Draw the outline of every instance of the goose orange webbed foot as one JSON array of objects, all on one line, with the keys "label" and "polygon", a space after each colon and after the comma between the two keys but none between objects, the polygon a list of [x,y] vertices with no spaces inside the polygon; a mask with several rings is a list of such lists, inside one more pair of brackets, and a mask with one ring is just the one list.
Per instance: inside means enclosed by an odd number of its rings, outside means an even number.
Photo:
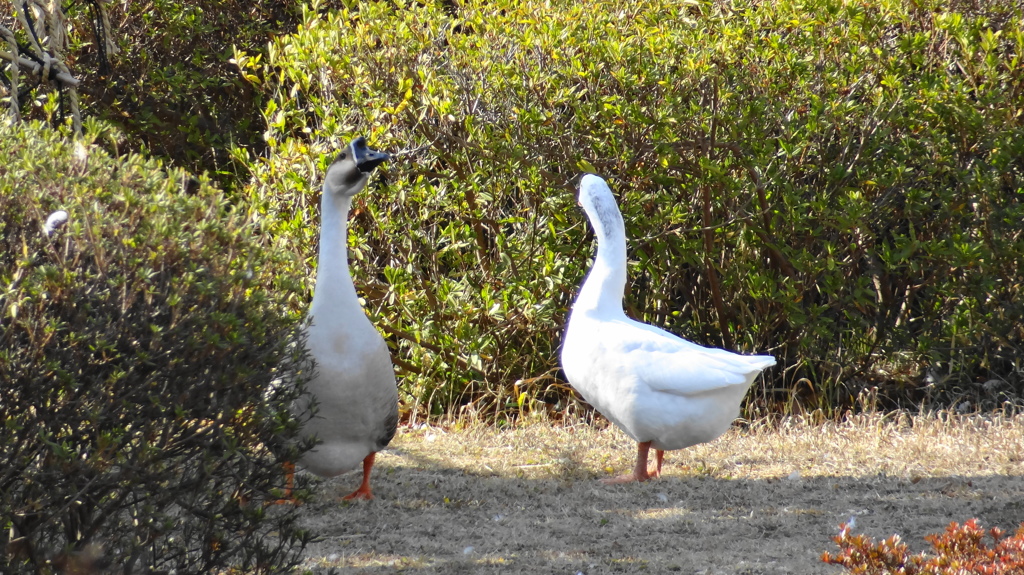
[{"label": "goose orange webbed foot", "polygon": [[374,497],[368,486],[365,490],[362,486],[352,493],[348,495],[343,497],[342,500],[346,501],[357,500],[370,500],[374,499]]},{"label": "goose orange webbed foot", "polygon": [[601,479],[602,484],[619,484],[635,482],[643,482],[655,478],[660,477],[664,456],[664,451],[660,450],[656,450],[656,471],[653,473],[649,473],[647,468],[648,458],[651,442],[643,442],[638,444],[637,462],[632,473],[611,478]]},{"label": "goose orange webbed foot", "polygon": [[375,459],[375,453],[370,453],[363,461],[363,478],[360,487],[350,494],[342,498],[343,501],[360,500],[372,500],[374,497],[370,488],[370,477]]}]

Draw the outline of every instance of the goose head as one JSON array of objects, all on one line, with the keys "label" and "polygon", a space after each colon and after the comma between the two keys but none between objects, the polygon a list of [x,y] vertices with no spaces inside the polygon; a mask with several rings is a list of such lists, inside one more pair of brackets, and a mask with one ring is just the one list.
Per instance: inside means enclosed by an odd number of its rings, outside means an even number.
[{"label": "goose head", "polygon": [[[586,213],[599,238],[606,237],[610,239],[617,238],[624,235],[624,223],[613,194],[604,179],[596,175],[588,173],[583,175],[580,182],[578,201]],[[621,241],[625,241],[623,236]]]},{"label": "goose head", "polygon": [[323,190],[325,194],[338,195],[346,197],[351,197],[363,189],[366,184],[373,169],[391,157],[388,153],[375,150],[368,146],[364,137],[358,137],[345,147],[338,155],[327,171]]}]

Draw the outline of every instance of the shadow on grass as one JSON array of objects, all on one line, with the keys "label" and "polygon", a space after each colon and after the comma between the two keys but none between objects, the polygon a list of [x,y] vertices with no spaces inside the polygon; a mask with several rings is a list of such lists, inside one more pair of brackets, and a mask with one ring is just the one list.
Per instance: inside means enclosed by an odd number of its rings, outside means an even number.
[{"label": "shadow on grass", "polygon": [[929,549],[922,537],[942,530],[949,522],[976,517],[985,525],[1014,530],[1024,516],[1024,480],[1019,476],[892,477],[883,475],[733,479],[669,465],[665,477],[642,484],[606,486],[578,452],[568,448],[543,463],[508,465],[498,458],[479,457],[471,470],[441,456],[399,449],[383,453],[373,482],[377,500],[343,505],[329,499],[358,480],[353,474],[315,486],[315,501],[306,508],[305,524],[319,539],[308,550],[307,568],[316,573],[673,573],[841,573],[840,569],[820,563],[820,553],[837,549],[830,539],[841,522],[855,518],[857,531],[879,538],[899,533],[915,552]]}]

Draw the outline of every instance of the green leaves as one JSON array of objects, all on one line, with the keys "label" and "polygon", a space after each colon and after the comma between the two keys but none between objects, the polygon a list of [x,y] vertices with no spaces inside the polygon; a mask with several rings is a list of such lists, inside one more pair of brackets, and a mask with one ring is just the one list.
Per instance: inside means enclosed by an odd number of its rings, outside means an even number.
[{"label": "green leaves", "polygon": [[[293,341],[300,316],[290,308],[287,276],[295,276],[296,258],[253,233],[246,214],[203,180],[190,195],[180,190],[186,174],[138,156],[113,158],[91,142],[97,134],[87,130],[84,141],[70,141],[37,125],[0,126],[0,141],[9,155],[0,172],[0,332],[0,416],[7,424],[0,431],[0,522],[26,552],[0,555],[0,571],[14,573],[43,571],[54,556],[101,542],[112,567],[126,571],[136,569],[205,572],[230,569],[270,572],[294,565],[305,539],[295,525],[294,510],[257,517],[243,507],[262,505],[284,481],[278,464],[310,446],[294,443],[301,417],[288,409],[303,387],[304,350]],[[49,238],[40,225],[57,207],[69,213],[69,223]],[[209,532],[226,532],[219,553],[206,548]]]},{"label": "green leaves", "polygon": [[[1021,15],[1011,2],[993,2],[976,12],[913,10],[898,3],[783,2],[729,5],[638,0],[631,2],[367,3],[352,11],[308,12],[302,29],[274,41],[251,75],[266,79],[269,157],[251,164],[252,184],[246,191],[264,233],[279,236],[306,260],[304,298],[311,293],[318,218],[315,208],[324,165],[342,143],[359,133],[389,151],[410,151],[382,169],[357,203],[351,224],[355,281],[377,326],[388,335],[399,362],[407,408],[437,415],[465,404],[478,412],[519,414],[528,409],[518,394],[564,393],[553,386],[512,391],[516,382],[557,370],[558,343],[572,297],[585,272],[593,245],[583,215],[574,208],[576,179],[581,170],[607,175],[619,198],[632,242],[628,312],[703,344],[776,354],[783,366],[753,396],[759,407],[790,405],[788,391],[806,379],[819,387],[820,408],[841,410],[861,388],[892,383],[893,401],[919,402],[926,393],[943,400],[963,391],[923,386],[923,374],[937,363],[960,375],[961,381],[1013,374],[1021,343],[1019,292],[1024,241],[1011,222],[1024,220],[1019,194],[1024,185],[1019,117]],[[1011,282],[971,282],[985,268]],[[981,332],[1010,334],[997,343]],[[1000,398],[973,396],[994,406]]]}]

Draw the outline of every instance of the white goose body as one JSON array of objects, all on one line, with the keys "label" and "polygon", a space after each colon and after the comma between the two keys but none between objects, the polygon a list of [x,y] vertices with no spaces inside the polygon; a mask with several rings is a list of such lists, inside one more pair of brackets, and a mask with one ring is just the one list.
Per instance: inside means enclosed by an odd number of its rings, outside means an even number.
[{"label": "white goose body", "polygon": [[726,431],[739,413],[740,404],[748,388],[761,371],[776,363],[772,356],[747,356],[695,344],[658,328],[632,320],[625,315],[622,305],[626,280],[626,241],[624,224],[613,195],[603,179],[587,173],[580,183],[580,200],[594,229],[598,242],[597,256],[572,309],[561,352],[561,362],[568,381],[591,405],[640,444],[637,466],[633,474],[619,478],[614,481],[642,481],[648,478],[646,462],[648,449],[653,446],[658,452],[658,467],[653,476],[660,474],[663,451],[679,449],[715,439]]},{"label": "white goose body", "polygon": [[349,270],[347,255],[347,219],[353,196],[364,187],[372,170],[389,156],[366,147],[364,138],[356,138],[328,169],[323,188],[321,207],[321,234],[317,278],[306,331],[308,349],[316,364],[316,376],[306,386],[317,403],[316,416],[304,425],[303,434],[317,436],[321,442],[298,461],[303,468],[320,476],[334,476],[350,471],[363,464],[363,485],[347,498],[371,498],[369,479],[375,453],[387,446],[396,432],[398,395],[389,349],[362,309]]}]

